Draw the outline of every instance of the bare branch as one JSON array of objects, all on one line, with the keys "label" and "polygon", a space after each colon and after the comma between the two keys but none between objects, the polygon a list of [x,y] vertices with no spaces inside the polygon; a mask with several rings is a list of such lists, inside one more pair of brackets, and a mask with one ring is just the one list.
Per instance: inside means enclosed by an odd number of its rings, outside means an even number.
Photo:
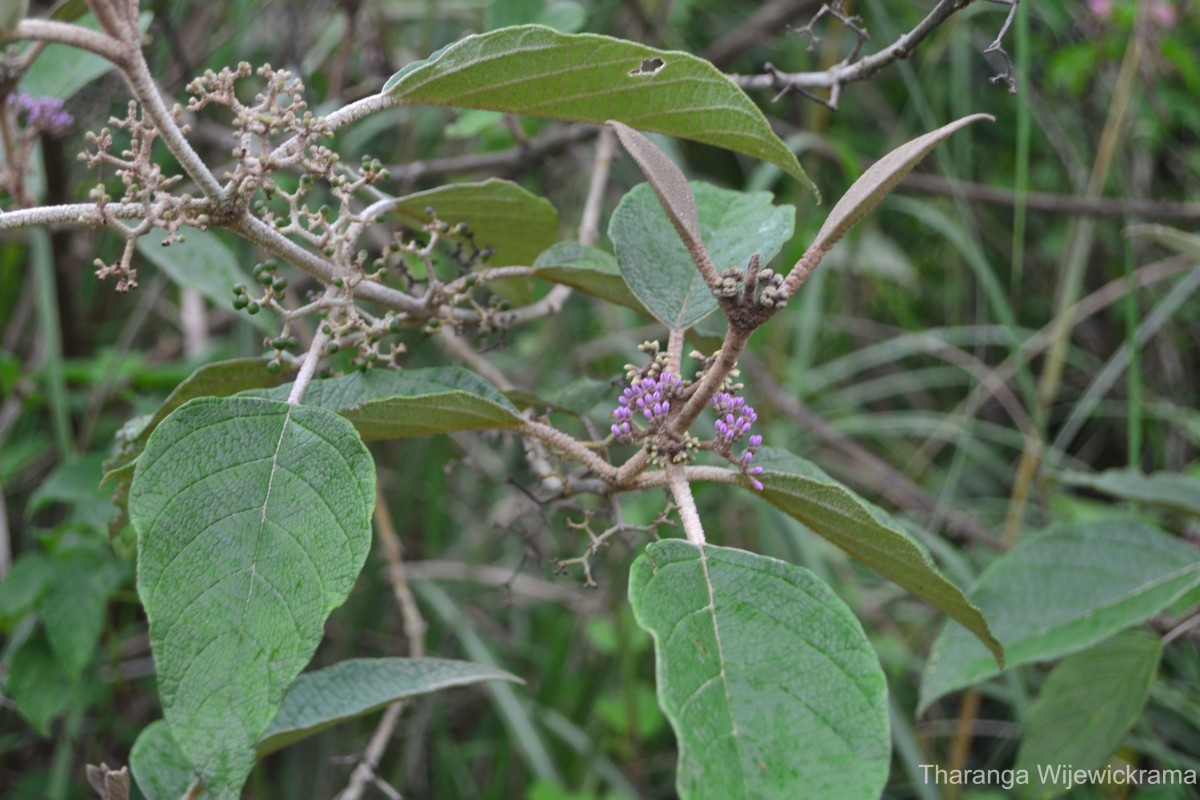
[{"label": "bare branch", "polygon": [[869,78],[894,62],[908,57],[917,45],[954,14],[975,0],[940,0],[931,12],[909,32],[903,34],[891,45],[876,53],[854,61],[854,53],[847,59],[825,71],[785,73],[770,66],[765,74],[749,76],[737,75],[729,76],[744,90],[772,90],[778,93],[777,97],[792,91],[802,92],[816,100],[810,90],[829,90],[830,96],[825,104],[836,109],[841,86]]},{"label": "bare branch", "polygon": [[990,1],[1008,5],[1010,10],[1001,28],[993,42],[984,50],[984,54],[998,53],[1004,60],[1006,65],[1004,71],[990,78],[990,82],[994,84],[1003,81],[1007,83],[1010,94],[1016,94],[1015,67],[1011,57],[1002,45],[1002,41],[1015,17],[1020,0],[992,0]]},{"label": "bare branch", "polygon": [[1031,211],[1084,216],[1125,221],[1131,217],[1147,221],[1192,224],[1200,224],[1200,204],[1132,198],[1105,197],[1033,191],[1020,195],[1007,188],[944,178],[932,174],[912,172],[902,181],[897,190],[901,192],[908,190],[919,193],[950,196],[961,196],[972,202],[1012,208],[1020,202]]},{"label": "bare branch", "polygon": [[91,52],[104,58],[121,68],[126,68],[131,54],[123,43],[112,37],[77,25],[49,20],[33,19],[25,19],[18,24],[6,38],[13,40],[31,40],[64,44]]},{"label": "bare branch", "polygon": [[687,477],[682,467],[676,464],[670,464],[665,467],[668,484],[679,511],[681,521],[688,541],[695,545],[700,546],[704,545],[706,540],[703,528]]}]

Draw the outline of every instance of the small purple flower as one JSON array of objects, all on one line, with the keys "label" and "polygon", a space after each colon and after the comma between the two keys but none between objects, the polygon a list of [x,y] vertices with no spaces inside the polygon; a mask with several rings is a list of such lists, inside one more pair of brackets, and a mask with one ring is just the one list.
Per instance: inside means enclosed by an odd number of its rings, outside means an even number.
[{"label": "small purple flower", "polygon": [[24,124],[28,127],[56,137],[64,135],[73,123],[73,118],[65,109],[61,99],[50,97],[32,98],[24,93],[18,93],[10,96],[9,100],[25,118]]},{"label": "small purple flower", "polygon": [[715,394],[710,401],[717,413],[715,427],[719,443],[727,445],[739,440],[748,433],[752,425],[757,419],[756,413],[752,407],[745,403],[744,398],[732,395],[729,391],[723,391]]},{"label": "small purple flower", "polygon": [[733,443],[747,436],[757,418],[756,411],[741,398],[728,391],[722,391],[715,394],[710,401],[717,414],[715,425],[717,450],[722,453],[741,470],[755,490],[762,491],[764,487],[761,481],[755,477],[764,471],[761,466],[750,466],[756,453],[763,443],[763,437],[758,434],[748,435],[746,449],[739,458],[734,456],[731,451]]},{"label": "small purple flower", "polygon": [[619,441],[632,442],[640,431],[632,426],[631,419],[636,414],[640,414],[653,427],[666,417],[671,407],[670,398],[681,385],[681,381],[679,377],[669,372],[663,372],[657,377],[647,377],[635,380],[631,386],[625,388],[612,415],[618,421],[610,427],[613,434]]}]

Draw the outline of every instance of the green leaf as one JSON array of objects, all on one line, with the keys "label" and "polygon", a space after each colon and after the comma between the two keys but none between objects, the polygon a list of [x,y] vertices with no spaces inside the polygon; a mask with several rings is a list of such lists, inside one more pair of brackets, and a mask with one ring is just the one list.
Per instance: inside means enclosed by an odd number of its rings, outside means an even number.
[{"label": "green leaf", "polygon": [[[1009,666],[1054,659],[1097,643],[1123,629],[1144,622],[1200,582],[1200,552],[1145,522],[1117,516],[1106,519],[1056,527],[1038,535],[1030,535],[988,567],[968,594],[972,602],[984,613],[1005,651]],[[934,644],[921,684],[919,711],[948,693],[997,674],[996,666],[983,650],[958,624],[949,621]]]},{"label": "green leaf", "polygon": [[141,435],[142,439],[151,432],[168,416],[190,400],[200,397],[227,397],[247,390],[271,388],[280,385],[288,376],[288,370],[282,370],[274,375],[266,369],[269,358],[240,358],[208,363],[198,368],[174,389],[150,419]]},{"label": "green leaf", "polygon": [[[520,416],[515,406],[494,386],[475,373],[455,366],[401,371],[378,369],[312,382],[305,395],[304,404],[335,411],[353,424],[365,441],[427,435],[465,430],[510,429],[520,426]],[[287,385],[263,392],[253,392],[248,394],[279,399],[286,398],[291,388]]]},{"label": "green leaf", "polygon": [[12,699],[20,713],[40,735],[49,737],[51,722],[77,702],[78,687],[65,672],[50,645],[41,636],[32,636],[13,654],[5,679],[4,693]]},{"label": "green leaf", "polygon": [[105,471],[101,485],[113,484],[127,487],[132,481],[137,459],[149,434],[172,412],[190,400],[199,397],[223,397],[256,388],[270,388],[278,385],[290,376],[292,364],[284,361],[284,368],[274,375],[266,369],[269,358],[242,358],[214,362],[201,366],[174,388],[154,414],[136,418],[127,423],[117,437],[122,451],[104,464]]},{"label": "green leaf", "polygon": [[48,640],[64,672],[74,680],[79,680],[86,666],[92,662],[107,616],[107,601],[124,579],[126,571],[120,562],[105,560],[92,553],[78,552],[56,561],[54,574],[42,600],[40,609]]},{"label": "green leaf", "polygon": [[[1096,769],[1106,763],[1141,714],[1151,683],[1157,671],[1162,649],[1161,638],[1148,632],[1135,630],[1120,633],[1087,650],[1065,658],[1048,676],[1026,718],[1016,769],[1027,771],[1031,784],[1021,792],[1025,797],[1050,798],[1069,789],[1066,779],[1049,771],[1069,764],[1072,769]],[[1050,780],[1043,782],[1043,772]]]},{"label": "green leaf", "polygon": [[28,0],[0,0],[0,36],[7,37],[12,31],[25,17],[28,11]]},{"label": "green leaf", "polygon": [[580,416],[585,415],[606,398],[611,398],[618,389],[612,382],[595,380],[588,378],[578,378],[543,396],[538,394],[518,389],[506,391],[505,396],[521,409],[534,409],[540,412],[549,409],[561,411]]},{"label": "green leaf", "polygon": [[729,149],[776,164],[817,193],[791,150],[774,134],[766,118],[745,93],[710,63],[685,52],[659,50],[635,43],[593,34],[563,34],[538,25],[524,25],[466,37],[393,74],[382,91],[412,103],[486,109],[598,124],[614,119],[641,130],[661,133]]},{"label": "green leaf", "polygon": [[279,711],[259,743],[258,752],[260,757],[347,720],[370,713],[397,701],[445,689],[492,680],[502,680],[523,683],[518,677],[494,667],[468,662],[434,658],[413,659],[397,658],[350,659],[329,667],[300,675],[288,690]]},{"label": "green leaf", "polygon": [[52,9],[49,15],[50,19],[69,22],[74,21],[87,14],[87,7],[86,0],[59,0]]},{"label": "green leaf", "polygon": [[[399,198],[391,211],[416,228],[431,221],[425,209],[432,208],[438,219],[452,226],[462,223],[466,224],[475,244],[480,250],[489,248],[495,251],[488,261],[488,266],[531,265],[538,254],[554,243],[559,231],[558,212],[546,199],[533,194],[511,181],[492,178],[482,182],[448,185]],[[450,231],[445,237],[466,242],[466,237]]]},{"label": "green leaf", "polygon": [[574,242],[562,242],[553,245],[534,260],[535,275],[543,279],[570,286],[585,293],[632,309],[647,316],[652,316],[630,290],[622,276],[615,257],[606,251]]},{"label": "green leaf", "polygon": [[953,122],[904,144],[889,153],[870,166],[855,182],[834,206],[809,249],[826,251],[871,210],[941,141],[967,124],[982,119],[994,121],[994,117],[986,114],[974,114]]},{"label": "green leaf", "polygon": [[541,24],[564,33],[574,33],[584,28],[587,20],[587,12],[580,3],[573,0],[555,0],[545,10],[536,21]]},{"label": "green leaf", "polygon": [[[218,307],[231,308],[233,286],[240,284],[249,286],[255,283],[241,268],[235,255],[214,231],[187,229],[185,241],[165,247],[161,245],[167,235],[162,229],[154,228],[137,241],[137,250],[179,286],[197,291]],[[279,323],[268,315],[247,316],[251,324],[272,335]]]},{"label": "green leaf", "polygon": [[562,386],[548,395],[547,400],[550,406],[573,414],[582,415],[587,413],[599,403],[615,396],[619,389],[609,381],[602,381],[586,378],[579,378]]},{"label": "green leaf", "polygon": [[660,148],[639,132],[619,122],[611,120],[610,124],[622,145],[635,161],[655,193],[675,231],[698,266],[704,263],[702,256],[704,252],[696,202],[687,180],[680,169]]},{"label": "green leaf", "polygon": [[[103,57],[81,49],[62,44],[49,44],[38,56],[29,69],[20,79],[19,89],[33,97],[48,96],[68,100],[88,85],[113,69],[114,65]],[[74,23],[93,30],[100,30],[99,23],[89,14]],[[149,11],[138,16],[139,29],[143,32],[147,30],[153,17]]]},{"label": "green leaf", "polygon": [[163,720],[156,720],[140,732],[130,753],[129,765],[136,784],[147,800],[177,800],[185,795],[195,776],[190,764],[172,737],[167,723]]},{"label": "green leaf", "polygon": [[980,609],[968,601],[961,590],[940,573],[923,547],[895,524],[885,512],[862,499],[809,462],[783,451],[772,448],[761,448],[754,462],[765,469],[759,478],[764,485],[764,498],[849,554],[965,626],[989,649],[995,662],[1003,663],[1005,654]]},{"label": "green leaf", "polygon": [[891,755],[885,681],[880,664],[857,619],[827,585],[803,568],[747,552],[672,539],[651,543],[631,568],[629,596],[638,624],[654,636],[659,700],[675,731],[680,750],[676,787],[684,800],[762,800],[819,797],[824,799],[877,797],[886,782]]},{"label": "green leaf", "polygon": [[[670,328],[689,328],[717,307],[717,303],[649,184],[640,184],[626,194],[611,217],[608,234],[614,243],[620,270],[629,288],[654,316]],[[705,248],[718,269],[734,266],[744,270],[752,254],[757,253],[764,266],[776,255],[794,232],[795,208],[789,205],[774,206],[769,192],[744,193],[719,188],[703,182],[691,182],[690,187],[697,203],[700,230]]]},{"label": "green leaf", "polygon": [[28,552],[20,556],[12,565],[8,573],[0,583],[0,630],[7,630],[37,604],[49,586],[54,574],[55,562],[42,552]]},{"label": "green leaf", "polygon": [[370,542],[375,490],[374,463],[355,431],[346,421],[323,409],[248,397],[194,399],[175,411],[153,432],[139,461],[129,499],[129,514],[138,535],[138,591],[146,610],[164,714],[174,739],[216,799],[236,799],[255,758],[257,742],[273,718],[289,685],[315,652],[328,614],[345,600],[364,562]]},{"label": "green leaf", "polygon": [[103,454],[92,454],[72,456],[63,461],[58,467],[32,495],[27,508],[27,514],[32,514],[55,503],[62,503],[71,509],[66,521],[82,526],[98,533],[106,533],[110,522],[116,512],[112,499],[112,490],[101,488]]},{"label": "green leaf", "polygon": [[484,15],[484,22],[487,29],[492,30],[508,26],[534,22],[544,11],[545,0],[491,0]]},{"label": "green leaf", "polygon": [[1060,474],[1058,479],[1067,485],[1089,489],[1129,501],[1163,507],[1191,515],[1200,515],[1200,480],[1177,473],[1159,472],[1147,475],[1132,469],[1113,469],[1097,474],[1070,472]]}]

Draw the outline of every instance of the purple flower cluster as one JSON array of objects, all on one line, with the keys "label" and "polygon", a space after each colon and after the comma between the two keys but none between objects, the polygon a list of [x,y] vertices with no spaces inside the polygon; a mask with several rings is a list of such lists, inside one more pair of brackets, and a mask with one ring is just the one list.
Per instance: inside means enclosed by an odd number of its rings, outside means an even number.
[{"label": "purple flower cluster", "polygon": [[19,113],[25,114],[25,126],[55,136],[63,136],[73,123],[73,118],[65,109],[61,99],[50,97],[33,98],[24,93],[17,93],[9,97],[9,102],[15,106]]},{"label": "purple flower cluster", "polygon": [[748,433],[752,425],[757,419],[756,413],[752,407],[748,405],[742,397],[736,396],[727,391],[716,392],[710,401],[717,413],[718,417],[715,426],[719,441],[729,444],[739,440]]},{"label": "purple flower cluster", "polygon": [[658,420],[665,418],[670,409],[670,398],[681,385],[680,377],[669,372],[664,372],[657,377],[646,377],[636,381],[624,390],[612,415],[618,421],[611,426],[612,433],[619,441],[628,442],[633,440],[637,431],[632,424],[632,418],[638,413],[653,425]]},{"label": "purple flower cluster", "polygon": [[733,395],[730,391],[716,392],[710,401],[717,414],[715,425],[718,449],[737,464],[750,481],[754,489],[761,491],[764,485],[755,477],[763,472],[762,466],[750,467],[752,460],[762,443],[762,435],[749,435],[746,450],[740,459],[735,460],[729,455],[732,444],[747,435],[757,418],[756,412],[742,397]]}]

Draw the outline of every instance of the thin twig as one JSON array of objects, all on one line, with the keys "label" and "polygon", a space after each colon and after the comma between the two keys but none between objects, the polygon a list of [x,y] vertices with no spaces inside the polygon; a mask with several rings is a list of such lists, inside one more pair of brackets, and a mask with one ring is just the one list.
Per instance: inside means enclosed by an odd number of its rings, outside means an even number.
[{"label": "thin twig", "polygon": [[869,78],[896,61],[907,58],[916,46],[953,15],[970,4],[974,0],[940,0],[931,12],[909,32],[903,34],[891,45],[876,53],[852,62],[844,61],[824,71],[788,73],[773,69],[761,75],[729,75],[731,79],[745,90],[772,90],[778,93],[797,90],[829,89],[832,93],[828,105],[837,108],[837,93],[843,85]]},{"label": "thin twig", "polygon": [[1002,45],[1003,40],[1016,15],[1020,0],[991,0],[994,2],[1008,5],[1010,9],[1006,19],[996,37],[983,52],[987,54],[997,53],[1004,59],[1006,65],[1005,70],[989,79],[994,84],[1003,81],[1007,83],[1010,94],[1016,94],[1015,67],[1011,57]]},{"label": "thin twig", "polygon": [[606,126],[601,132],[597,142],[595,157],[586,199],[578,231],[578,241],[584,245],[594,245],[599,239],[599,225],[608,178],[616,146],[616,139],[613,130]]},{"label": "thin twig", "polygon": [[[407,645],[409,658],[423,658],[425,654],[425,635],[428,627],[411,590],[403,557],[403,549],[382,488],[377,483],[374,519],[378,539],[388,565],[387,578],[400,611]],[[400,796],[376,774],[380,760],[394,732],[405,704],[401,701],[391,704],[384,712],[344,790],[337,795],[337,800],[358,800],[369,783],[386,792],[385,787]]]},{"label": "thin twig", "polygon": [[[1200,224],[1200,203],[1180,203],[1132,198],[1105,197],[1035,191],[1024,193],[1022,201],[1029,210],[1049,213],[1086,216],[1127,221],[1130,217],[1147,221]],[[945,178],[927,173],[913,173],[905,177],[897,189],[900,194],[906,191],[948,196],[960,196],[970,201],[1005,207],[1017,206],[1018,196],[1011,189]]]}]

